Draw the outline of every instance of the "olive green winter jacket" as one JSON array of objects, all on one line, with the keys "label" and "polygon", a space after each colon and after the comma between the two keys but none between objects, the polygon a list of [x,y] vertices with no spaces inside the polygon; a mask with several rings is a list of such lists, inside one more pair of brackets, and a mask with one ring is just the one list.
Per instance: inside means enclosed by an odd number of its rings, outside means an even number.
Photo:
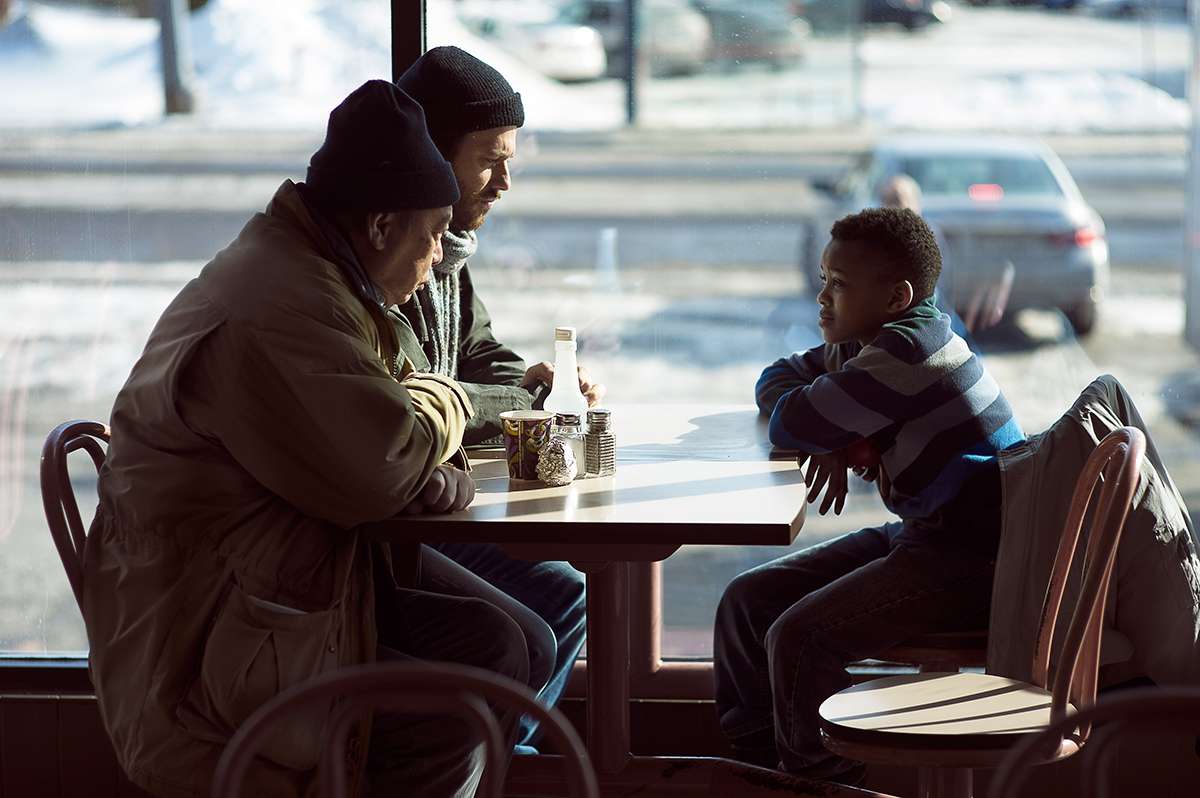
[{"label": "olive green winter jacket", "polygon": [[[181,291],[161,316],[113,407],[109,453],[98,482],[100,502],[85,548],[82,608],[90,645],[90,668],[102,715],[119,759],[134,782],[157,796],[207,797],[215,762],[229,737],[252,711],[279,692],[328,670],[374,660],[376,644],[374,597],[376,574],[392,576],[388,551],[356,532],[357,524],[391,518],[417,494],[435,467],[457,451],[472,407],[464,392],[449,378],[410,373],[381,307],[357,294],[295,186],[288,180],[267,207]],[[317,708],[280,727],[256,760],[243,794],[292,797],[311,789],[311,774],[327,709]]]}]

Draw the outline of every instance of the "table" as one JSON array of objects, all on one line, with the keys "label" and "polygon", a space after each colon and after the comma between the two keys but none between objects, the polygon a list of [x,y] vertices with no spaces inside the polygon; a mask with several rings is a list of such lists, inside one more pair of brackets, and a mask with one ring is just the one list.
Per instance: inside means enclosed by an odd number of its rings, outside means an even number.
[{"label": "table", "polygon": [[617,445],[617,470],[613,476],[580,479],[562,488],[510,481],[502,452],[477,452],[471,459],[478,492],[472,506],[460,513],[412,517],[371,525],[369,534],[394,542],[487,542],[499,544],[513,556],[534,560],[566,560],[587,575],[588,704],[587,743],[600,778],[616,776],[636,764],[630,751],[628,563],[664,560],[685,544],[790,546],[804,522],[806,504],[803,477],[793,460],[770,460],[765,423],[752,406],[646,404],[612,407],[613,427]]}]

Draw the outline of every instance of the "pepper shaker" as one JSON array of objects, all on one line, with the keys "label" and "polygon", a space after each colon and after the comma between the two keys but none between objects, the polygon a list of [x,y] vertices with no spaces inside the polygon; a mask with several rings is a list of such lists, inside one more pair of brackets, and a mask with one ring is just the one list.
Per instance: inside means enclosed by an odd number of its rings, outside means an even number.
[{"label": "pepper shaker", "polygon": [[615,473],[615,442],[611,427],[611,412],[606,409],[589,409],[587,413],[588,430],[585,436],[585,459],[587,476],[604,476]]}]

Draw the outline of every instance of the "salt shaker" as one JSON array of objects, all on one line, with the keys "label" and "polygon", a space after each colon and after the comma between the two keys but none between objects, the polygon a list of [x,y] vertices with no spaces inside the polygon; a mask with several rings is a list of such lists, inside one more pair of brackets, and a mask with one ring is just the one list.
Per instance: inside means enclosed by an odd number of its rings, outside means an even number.
[{"label": "salt shaker", "polygon": [[611,428],[611,412],[606,409],[591,409],[587,411],[588,430],[585,436],[585,459],[587,476],[604,476],[615,473],[615,443]]},{"label": "salt shaker", "polygon": [[585,446],[585,437],[581,427],[581,419],[579,415],[574,413],[560,412],[556,416],[554,424],[551,429],[551,436],[565,438],[569,443],[577,461],[580,477],[584,472],[586,459]]}]

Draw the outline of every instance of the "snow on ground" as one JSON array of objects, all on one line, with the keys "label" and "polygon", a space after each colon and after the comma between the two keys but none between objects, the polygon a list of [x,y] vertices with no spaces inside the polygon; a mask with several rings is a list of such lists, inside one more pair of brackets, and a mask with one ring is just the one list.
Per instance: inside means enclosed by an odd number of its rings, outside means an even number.
[{"label": "snow on ground", "polygon": [[[864,104],[867,116],[882,128],[955,131],[972,130],[986,131],[1011,130],[1030,132],[1144,132],[1187,129],[1190,117],[1186,103],[1139,79],[1124,74],[1103,74],[1092,71],[978,77],[969,81],[932,85],[883,77],[866,83]],[[904,96],[904,102],[897,102],[897,96]]]},{"label": "snow on ground", "polygon": [[[366,79],[390,76],[390,28],[388,4],[367,0],[212,0],[190,18],[191,44],[200,106],[196,123],[217,128],[301,129],[323,126],[330,109]],[[73,7],[29,3],[0,35],[0,128],[133,125],[157,122],[163,114],[157,22]],[[586,101],[571,103],[570,90],[543,76],[487,42],[477,39],[458,23],[447,0],[429,2],[429,45],[452,44],[463,46],[501,70],[522,94],[532,126],[598,128],[619,122],[618,109],[597,115]]]},{"label": "snow on ground", "polygon": [[[1141,79],[1145,75],[1181,76],[1187,65],[1187,26],[1169,23],[1154,27],[1078,16],[962,9],[950,23],[918,36],[887,30],[871,30],[861,48],[864,117],[883,128],[1052,132],[1182,130],[1189,123],[1186,103]],[[365,79],[390,73],[389,5],[373,0],[213,0],[190,18],[200,111],[189,123],[221,129],[320,129],[333,105]],[[29,2],[0,36],[0,128],[154,125],[162,119],[157,22],[76,7]],[[645,81],[641,102],[645,125],[688,128],[719,127],[827,126],[846,122],[854,111],[850,53],[845,41],[812,40],[806,65],[783,73],[751,71]],[[544,77],[490,41],[473,35],[457,20],[451,0],[429,0],[429,44],[460,44],[501,70],[524,97],[530,129],[606,129],[622,124],[625,90],[618,80],[566,86]]]}]

